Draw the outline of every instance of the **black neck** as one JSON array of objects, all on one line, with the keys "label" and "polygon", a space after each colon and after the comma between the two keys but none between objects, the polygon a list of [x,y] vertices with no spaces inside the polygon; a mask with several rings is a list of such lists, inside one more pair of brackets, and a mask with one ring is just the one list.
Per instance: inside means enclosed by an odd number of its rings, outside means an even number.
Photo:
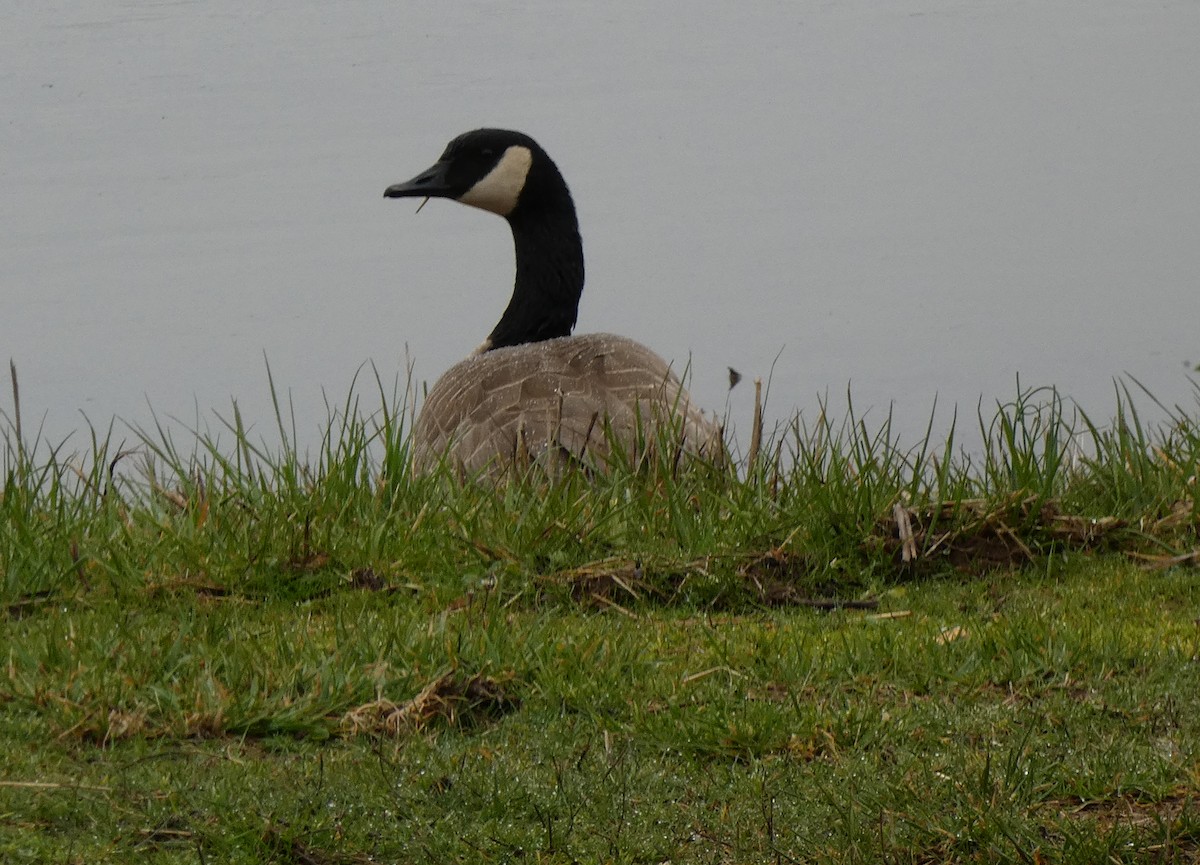
[{"label": "black neck", "polygon": [[514,239],[516,273],[513,293],[507,308],[487,340],[489,349],[540,341],[570,335],[576,321],[578,306],[584,282],[584,264],[582,246],[574,207],[564,182],[556,176],[546,189],[527,188],[518,207],[508,216]]}]

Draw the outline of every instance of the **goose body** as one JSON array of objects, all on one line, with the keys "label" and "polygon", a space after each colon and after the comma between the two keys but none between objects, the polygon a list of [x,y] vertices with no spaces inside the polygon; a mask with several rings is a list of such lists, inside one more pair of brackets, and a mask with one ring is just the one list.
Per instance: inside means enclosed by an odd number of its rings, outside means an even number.
[{"label": "goose body", "polygon": [[499,470],[510,464],[564,458],[604,465],[618,446],[630,456],[665,432],[685,451],[716,460],[724,455],[721,428],[696,408],[671,366],[652,350],[629,338],[603,333],[572,336],[584,277],[582,248],[573,202],[556,165],[534,140],[519,132],[482,128],[454,138],[436,164],[409,181],[387,188],[385,197],[445,197],[504,216],[512,229],[516,256],[516,276],[512,297],[498,324],[480,347],[441,376],[427,395],[412,435],[413,462],[418,471],[430,471],[443,459],[468,474]]}]

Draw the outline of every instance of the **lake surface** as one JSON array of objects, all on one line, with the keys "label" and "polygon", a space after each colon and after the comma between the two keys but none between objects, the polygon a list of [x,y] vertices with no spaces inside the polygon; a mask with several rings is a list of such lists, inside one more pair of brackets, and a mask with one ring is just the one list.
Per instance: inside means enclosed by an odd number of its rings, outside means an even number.
[{"label": "lake surface", "polygon": [[382,189],[427,167],[455,133],[486,124],[518,128],[537,137],[562,168],[579,206],[589,274],[578,328],[626,333],[692,369],[693,395],[748,430],[752,389],[748,380],[727,396],[727,367],[771,378],[771,416],[816,415],[820,394],[841,406],[846,388],[880,420],[893,401],[900,427],[919,434],[937,394],[940,418],[1014,395],[1016,385],[1054,385],[1099,417],[1111,416],[1114,376],[1133,375],[1163,400],[1194,405],[1190,372],[1200,360],[1200,3],[1123,0],[926,0],[659,4],[550,2],[152,2],[11,0],[0,7],[0,354],[18,365],[26,433],[40,420],[52,440],[115,417],[144,426],[157,414],[211,427],[233,400],[267,438],[273,428],[266,368],[293,403],[302,444],[316,443],[328,400],[340,405],[360,367],[371,361],[389,383],[413,360],[418,379],[433,379],[487,335],[511,292],[512,241],[502,220],[455,204],[384,201]]}]

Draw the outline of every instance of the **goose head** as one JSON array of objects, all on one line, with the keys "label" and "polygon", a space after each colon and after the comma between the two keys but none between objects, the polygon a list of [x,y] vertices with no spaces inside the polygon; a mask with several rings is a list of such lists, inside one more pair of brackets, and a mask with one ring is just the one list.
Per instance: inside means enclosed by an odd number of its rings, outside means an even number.
[{"label": "goose head", "polygon": [[557,173],[557,169],[533,139],[519,132],[495,129],[479,129],[459,136],[450,142],[434,165],[407,181],[390,186],[383,195],[390,198],[414,197],[451,199],[507,217],[517,208],[537,157],[540,173],[546,170],[545,162]]},{"label": "goose head", "polygon": [[406,181],[387,187],[385,198],[446,198],[500,215],[507,220],[514,238],[516,276],[512,296],[502,318],[479,350],[486,350],[568,336],[574,327],[584,280],[583,252],[574,205],[567,186],[554,162],[532,138],[515,130],[479,129],[455,137],[432,166]]}]

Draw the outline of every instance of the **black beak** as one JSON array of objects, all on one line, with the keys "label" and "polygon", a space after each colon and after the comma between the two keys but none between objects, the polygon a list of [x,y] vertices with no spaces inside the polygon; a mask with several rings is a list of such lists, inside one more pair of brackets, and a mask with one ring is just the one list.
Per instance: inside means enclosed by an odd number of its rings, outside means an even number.
[{"label": "black beak", "polygon": [[408,181],[390,186],[384,191],[384,197],[390,198],[411,197],[438,197],[453,198],[457,197],[457,191],[452,188],[448,182],[449,162],[440,161]]}]

